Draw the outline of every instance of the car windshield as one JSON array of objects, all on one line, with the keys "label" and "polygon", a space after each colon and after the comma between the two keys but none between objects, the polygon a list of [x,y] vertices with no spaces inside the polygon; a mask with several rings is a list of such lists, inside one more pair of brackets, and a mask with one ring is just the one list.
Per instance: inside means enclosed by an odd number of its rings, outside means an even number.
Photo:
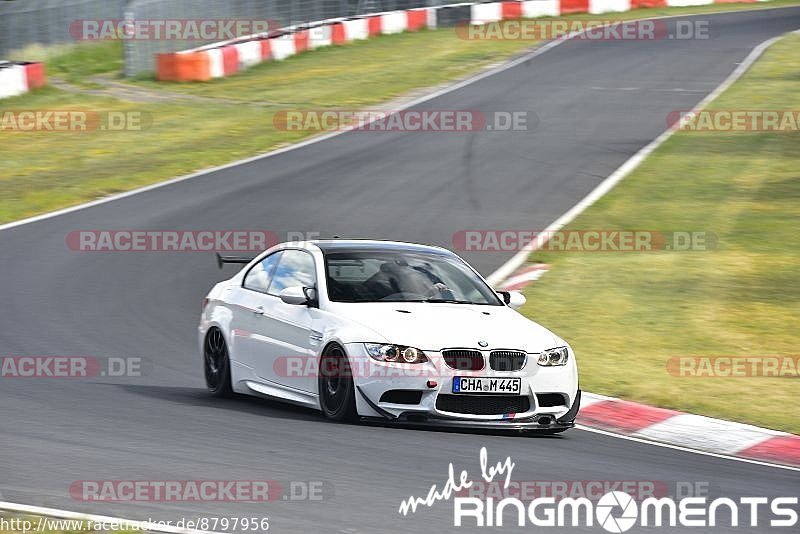
[{"label": "car windshield", "polygon": [[329,300],[337,302],[422,302],[435,303],[440,302],[464,304],[502,305],[501,301],[491,288],[475,274],[473,270],[457,257],[444,254],[400,250],[344,251],[326,252],[326,269]]}]

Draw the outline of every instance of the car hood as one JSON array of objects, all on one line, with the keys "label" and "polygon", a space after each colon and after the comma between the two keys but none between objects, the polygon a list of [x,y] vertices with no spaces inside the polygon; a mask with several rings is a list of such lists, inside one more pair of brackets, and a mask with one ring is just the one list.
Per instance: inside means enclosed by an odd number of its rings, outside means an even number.
[{"label": "car hood", "polygon": [[[564,342],[547,329],[528,319],[506,306],[493,306],[438,303],[334,303],[332,307],[334,312],[342,318],[356,323],[373,331],[385,339],[364,339],[352,341],[371,342],[385,342],[416,347],[422,350],[437,351],[447,348],[472,348],[485,350],[500,349],[517,349],[532,353],[563,345]],[[486,348],[480,345],[481,340],[486,343]]]}]

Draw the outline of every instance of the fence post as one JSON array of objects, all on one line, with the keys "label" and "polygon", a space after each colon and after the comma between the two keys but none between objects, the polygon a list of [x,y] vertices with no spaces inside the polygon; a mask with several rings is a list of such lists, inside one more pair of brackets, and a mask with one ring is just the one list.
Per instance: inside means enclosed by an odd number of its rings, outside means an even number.
[{"label": "fence post", "polygon": [[[126,77],[131,77],[135,75],[134,55],[135,53],[133,39],[127,39],[123,37],[123,51],[124,73]],[[133,10],[133,1],[131,0],[124,5],[123,10],[124,28],[132,27],[135,20],[135,13]]]}]

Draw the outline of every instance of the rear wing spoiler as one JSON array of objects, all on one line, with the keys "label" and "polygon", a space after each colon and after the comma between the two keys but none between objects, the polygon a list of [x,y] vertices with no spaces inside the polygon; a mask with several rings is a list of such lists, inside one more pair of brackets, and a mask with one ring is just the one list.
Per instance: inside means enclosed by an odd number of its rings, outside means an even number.
[{"label": "rear wing spoiler", "polygon": [[217,262],[219,269],[223,268],[225,264],[248,264],[256,258],[253,256],[224,256],[218,253],[216,253]]}]

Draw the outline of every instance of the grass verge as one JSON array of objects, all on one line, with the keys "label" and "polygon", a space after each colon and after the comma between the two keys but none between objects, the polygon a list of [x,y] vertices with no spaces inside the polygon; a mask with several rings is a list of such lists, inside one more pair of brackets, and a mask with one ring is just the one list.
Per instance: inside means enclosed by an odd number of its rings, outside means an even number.
[{"label": "grass verge", "polygon": [[[118,77],[121,66],[119,43],[67,46],[54,55],[42,50],[38,55],[47,59],[51,73],[81,86],[81,93],[52,88],[0,102],[0,115],[6,111],[39,110],[78,110],[96,112],[134,112],[143,115],[146,126],[139,130],[114,131],[98,130],[80,133],[14,132],[0,130],[0,223],[6,222],[106,196],[277,148],[309,136],[305,133],[277,130],[271,122],[276,111],[309,107],[351,109],[372,106],[418,90],[453,80],[515,55],[535,43],[519,41],[470,41],[459,38],[452,28],[408,34],[390,35],[341,47],[332,47],[296,56],[283,62],[265,63],[239,75],[205,84],[159,84],[144,79],[125,83],[135,89],[162,96],[204,98],[200,101],[134,102],[92,93],[96,85],[88,78],[99,73]],[[723,10],[754,9],[754,4],[721,4],[689,8],[647,9],[612,15],[616,19],[644,18],[666,14],[706,13]],[[797,5],[798,0],[775,0],[765,6]],[[567,19],[598,19],[593,15],[575,15]],[[255,99],[259,105],[242,105]]]},{"label": "grass verge", "polygon": [[[536,252],[531,259],[551,264],[552,270],[526,290],[528,303],[522,312],[564,336],[574,346],[580,360],[582,389],[675,409],[759,425],[800,434],[800,420],[795,409],[800,391],[799,377],[681,378],[668,373],[667,360],[681,356],[732,356],[797,355],[800,344],[800,237],[797,232],[800,214],[800,131],[788,132],[677,132],[618,186],[569,225],[568,229],[616,230],[697,231],[714,233],[717,241],[714,250],[685,252]],[[719,110],[800,110],[800,35],[793,34],[773,45],[749,72],[707,108]]]}]

